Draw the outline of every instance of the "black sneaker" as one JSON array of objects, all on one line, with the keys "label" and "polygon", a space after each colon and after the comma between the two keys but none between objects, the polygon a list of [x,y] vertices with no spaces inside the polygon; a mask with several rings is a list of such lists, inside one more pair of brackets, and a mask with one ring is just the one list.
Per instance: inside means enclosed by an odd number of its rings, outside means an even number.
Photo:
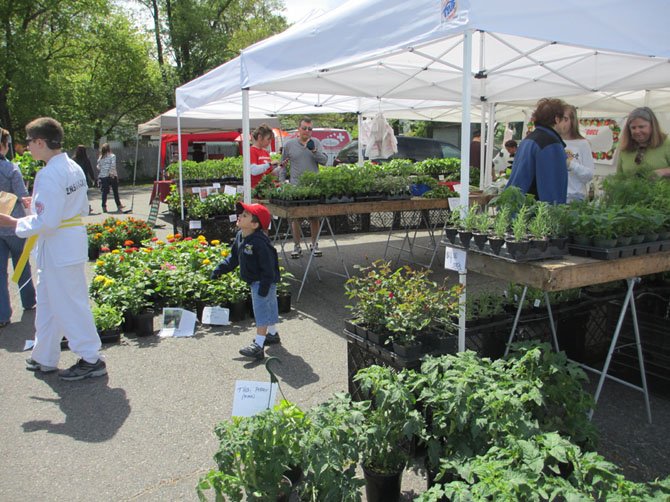
[{"label": "black sneaker", "polygon": [[56,371],[59,368],[44,365],[36,361],[31,358],[27,358],[25,362],[26,362],[26,369],[32,371],[38,371],[44,373],[48,373]]},{"label": "black sneaker", "polygon": [[263,347],[261,347],[254,341],[248,345],[239,350],[239,353],[244,356],[254,358],[258,360],[262,360],[265,356]]},{"label": "black sneaker", "polygon": [[280,337],[278,332],[274,334],[267,334],[265,340],[265,345],[278,344],[281,342]]},{"label": "black sneaker", "polygon": [[95,363],[91,364],[83,359],[79,359],[76,364],[65,370],[59,371],[59,377],[61,380],[72,381],[81,380],[86,378],[97,377],[107,374],[106,365],[104,361],[100,359]]}]

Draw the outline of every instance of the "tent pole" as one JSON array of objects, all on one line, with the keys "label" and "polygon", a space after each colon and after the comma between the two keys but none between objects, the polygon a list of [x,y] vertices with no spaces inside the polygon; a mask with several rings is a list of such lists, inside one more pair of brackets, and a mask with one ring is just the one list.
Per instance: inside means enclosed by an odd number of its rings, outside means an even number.
[{"label": "tent pole", "polygon": [[181,123],[181,116],[179,112],[179,108],[177,108],[177,124],[178,146],[179,156],[178,154],[179,174],[179,184],[180,204],[180,208],[181,220],[183,224],[185,218],[184,203],[183,179],[181,151],[182,151]]},{"label": "tent pole", "polygon": [[[487,140],[488,136],[488,132],[486,126],[489,111],[487,102],[485,101],[487,94],[486,85],[487,79],[483,77],[480,81],[480,101],[481,105],[480,128],[480,160],[479,187],[482,191],[487,185],[487,178],[486,173],[488,170],[488,165],[486,162],[486,154],[487,146],[490,150],[490,145]],[[481,30],[480,35],[479,66],[478,71],[481,74],[484,70],[484,57],[485,33]]]},{"label": "tent pole", "polygon": [[[462,108],[463,112],[462,121],[461,148],[461,172],[459,194],[460,209],[463,216],[468,209],[469,195],[469,172],[470,158],[469,147],[471,139],[470,129],[471,123],[470,117],[472,84],[471,78],[472,60],[472,30],[466,30],[463,36],[463,59],[462,82]],[[464,271],[459,272],[459,282],[463,289],[459,299],[459,324],[458,347],[459,352],[465,351],[465,322],[466,294],[465,290],[467,273],[467,260]]]},{"label": "tent pole", "polygon": [[488,120],[486,140],[485,161],[483,165],[485,168],[482,174],[484,174],[484,185],[481,189],[484,189],[492,184],[492,162],[495,133],[495,113],[496,103],[488,103]]},{"label": "tent pole", "polygon": [[362,125],[363,124],[362,113],[359,111],[357,114],[358,136],[357,152],[358,156],[358,165],[361,166],[363,165],[363,153],[361,137]]},{"label": "tent pole", "polygon": [[250,160],[250,147],[249,140],[250,136],[249,113],[249,89],[245,87],[242,91],[242,122],[243,130],[242,134],[243,158],[243,176],[244,198],[244,202],[248,204],[251,202],[251,183]]},{"label": "tent pole", "polygon": [[160,174],[161,166],[160,164],[161,156],[162,140],[163,142],[162,136],[163,132],[162,123],[159,129],[159,144],[158,149],[157,162],[156,181],[160,181]]},{"label": "tent pole", "polygon": [[136,182],[137,164],[138,160],[139,142],[139,131],[136,136],[136,145],[134,165],[133,178],[133,186],[132,184],[133,190],[131,200],[130,212],[132,212],[134,207],[134,202]]}]

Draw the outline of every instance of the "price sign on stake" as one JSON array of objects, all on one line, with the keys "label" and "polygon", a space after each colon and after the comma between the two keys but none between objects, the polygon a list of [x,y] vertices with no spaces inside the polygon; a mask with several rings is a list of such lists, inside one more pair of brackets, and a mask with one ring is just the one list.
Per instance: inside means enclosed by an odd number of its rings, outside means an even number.
[{"label": "price sign on stake", "polygon": [[445,249],[445,269],[453,270],[463,274],[466,270],[466,258],[467,254],[465,250],[455,248],[448,246]]}]

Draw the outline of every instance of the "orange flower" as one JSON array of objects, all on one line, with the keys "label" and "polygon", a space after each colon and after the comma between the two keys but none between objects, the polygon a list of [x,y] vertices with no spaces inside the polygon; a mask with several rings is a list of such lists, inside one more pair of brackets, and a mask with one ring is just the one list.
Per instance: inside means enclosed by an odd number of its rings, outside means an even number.
[{"label": "orange flower", "polygon": [[124,246],[133,246],[134,244],[135,243],[131,240],[127,240],[124,242]]}]

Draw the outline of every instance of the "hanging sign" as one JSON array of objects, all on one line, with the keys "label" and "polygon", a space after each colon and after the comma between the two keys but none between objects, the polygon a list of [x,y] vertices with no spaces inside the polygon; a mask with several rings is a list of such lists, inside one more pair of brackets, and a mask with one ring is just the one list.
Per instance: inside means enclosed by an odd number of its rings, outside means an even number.
[{"label": "hanging sign", "polygon": [[599,163],[612,165],[615,151],[619,143],[619,137],[621,130],[617,121],[613,119],[597,118],[579,119],[579,127],[582,134],[589,142],[592,150],[594,161]]}]

